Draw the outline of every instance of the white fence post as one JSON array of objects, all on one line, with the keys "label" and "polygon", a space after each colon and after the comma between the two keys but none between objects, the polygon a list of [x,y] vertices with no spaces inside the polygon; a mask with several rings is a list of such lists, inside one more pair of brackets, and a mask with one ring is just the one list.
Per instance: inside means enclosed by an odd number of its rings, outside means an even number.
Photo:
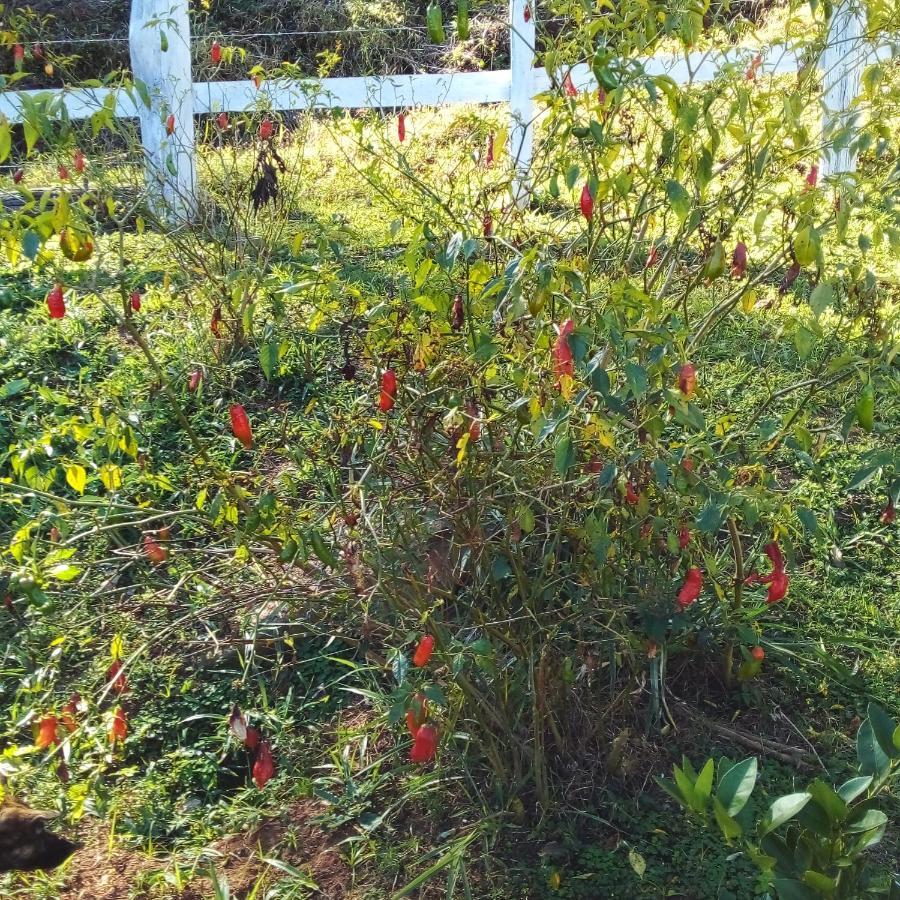
[{"label": "white fence post", "polygon": [[[862,11],[858,8],[856,0],[842,0],[832,14],[827,42],[819,62],[823,73],[823,91],[822,136],[826,145],[850,120],[850,105],[860,92],[861,70],[865,62],[866,55],[862,40],[863,30]],[[855,153],[846,145],[839,149],[826,149],[821,162],[821,171],[823,175],[855,171]]]},{"label": "white fence post", "polygon": [[[150,107],[140,104],[141,131],[147,182],[156,213],[171,222],[187,221],[195,214],[197,206],[194,152],[195,145],[188,0],[132,0],[129,36],[133,79],[143,82],[150,96]],[[167,122],[174,123],[174,131],[167,126]]]},{"label": "white fence post", "polygon": [[509,151],[513,172],[513,197],[518,206],[524,205],[530,190],[530,179],[529,175],[533,148],[533,117],[535,30],[535,0],[510,0],[510,106],[511,126],[509,132]]}]

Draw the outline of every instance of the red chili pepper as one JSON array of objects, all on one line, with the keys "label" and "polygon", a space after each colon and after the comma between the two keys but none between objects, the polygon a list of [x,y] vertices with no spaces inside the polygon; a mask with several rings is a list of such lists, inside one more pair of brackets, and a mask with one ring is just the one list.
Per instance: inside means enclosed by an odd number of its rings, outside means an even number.
[{"label": "red chili pepper", "polygon": [[553,356],[555,372],[559,379],[564,375],[574,377],[574,358],[569,339],[575,328],[573,319],[567,319],[560,327],[558,336],[553,349]]},{"label": "red chili pepper", "polygon": [[116,706],[109,732],[109,741],[113,746],[119,741],[123,741],[127,735],[127,716],[121,706]]},{"label": "red chili pepper", "polygon": [[690,363],[685,363],[680,367],[678,382],[679,390],[687,400],[694,394],[696,387],[696,368]]},{"label": "red chili pepper", "polygon": [[896,511],[892,497],[889,497],[886,505],[881,513],[880,520],[882,524],[892,524],[896,518]]},{"label": "red chili pepper", "polygon": [[57,717],[52,714],[47,714],[42,717],[39,723],[35,744],[38,748],[43,749],[59,744],[60,740],[58,734],[59,723]]},{"label": "red chili pepper", "polygon": [[527,2],[524,8],[523,16],[525,23],[530,22],[532,14],[530,6]]},{"label": "red chili pepper", "polygon": [[25,56],[25,50],[23,45],[16,43],[13,48],[13,55],[14,63],[17,68],[20,68],[23,63]]},{"label": "red chili pepper", "polygon": [[142,294],[136,290],[131,293],[130,298],[130,305],[133,311],[137,312],[141,309],[142,301]]},{"label": "red chili pepper", "polygon": [[410,755],[411,762],[420,764],[430,762],[435,756],[438,743],[438,733],[435,727],[429,724],[425,724],[417,729]]},{"label": "red chili pepper", "polygon": [[589,184],[585,183],[582,190],[580,200],[580,207],[581,213],[587,222],[592,222],[594,211],[594,203]]},{"label": "red chili pepper", "polygon": [[229,410],[232,431],[235,437],[241,442],[245,449],[250,449],[253,444],[253,438],[251,426],[247,415],[242,405],[238,404],[231,404]]},{"label": "red chili pepper", "polygon": [[160,546],[150,534],[144,534],[143,541],[144,553],[151,562],[155,564],[160,564],[166,562],[168,558],[168,552],[167,548]]},{"label": "red chili pepper", "polygon": [[694,461],[689,456],[683,460],[681,464],[684,471],[688,473],[692,473],[694,471],[695,465]]},{"label": "red chili pepper", "polygon": [[634,483],[630,481],[626,483],[626,494],[625,498],[627,503],[630,505],[635,505],[639,502],[640,496],[635,487]]},{"label": "red chili pepper", "polygon": [[389,412],[394,406],[396,401],[397,383],[397,378],[393,369],[387,369],[383,374],[381,380],[380,396],[378,407],[381,412]]},{"label": "red chili pepper", "polygon": [[594,454],[585,465],[585,472],[589,474],[599,474],[603,469],[604,464],[601,458],[595,455]]},{"label": "red chili pepper", "polygon": [[683,551],[689,546],[691,538],[690,532],[686,525],[682,525],[679,531],[679,548]]},{"label": "red chili pepper", "polygon": [[685,610],[699,598],[703,582],[703,576],[700,568],[690,568],[682,585],[678,593],[677,600],[678,605],[681,610]]},{"label": "red chili pepper", "polygon": [[402,143],[406,140],[406,118],[404,113],[400,113],[398,116],[397,125],[397,133],[399,142]]},{"label": "red chili pepper", "polygon": [[457,294],[453,301],[451,313],[451,329],[454,331],[459,331],[463,329],[465,318],[465,309],[463,300],[461,295]]},{"label": "red chili pepper", "polygon": [[756,646],[751,649],[750,654],[753,659],[758,662],[762,662],[765,657],[765,653],[764,649],[760,646]]},{"label": "red chili pepper", "polygon": [[112,684],[112,688],[116,693],[120,695],[128,690],[128,681],[123,670],[123,666],[120,660],[116,659],[109,666],[106,673],[106,678],[107,682]]},{"label": "red chili pepper", "polygon": [[495,137],[493,132],[490,132],[488,139],[485,160],[485,165],[489,167],[493,166],[494,160],[494,143]]},{"label": "red chili pepper", "polygon": [[215,337],[220,337],[220,325],[222,320],[221,307],[217,305],[214,308],[210,322],[210,330]]},{"label": "red chili pepper", "polygon": [[435,638],[427,634],[421,638],[413,656],[413,664],[418,667],[424,667],[429,661],[433,653],[435,642]]},{"label": "red chili pepper", "polygon": [[259,128],[259,136],[261,140],[266,141],[270,139],[274,132],[274,126],[271,120],[267,117],[261,121]]},{"label": "red chili pepper", "polygon": [[788,591],[789,583],[789,577],[785,572],[775,571],[769,577],[770,581],[766,601],[767,605],[783,600]]},{"label": "red chili pepper", "polygon": [[270,779],[274,776],[275,770],[275,766],[269,743],[265,740],[260,743],[255,761],[252,768],[252,774],[255,784],[259,789],[263,789]]},{"label": "red chili pepper", "polygon": [[259,90],[261,86],[261,79],[259,75],[253,75],[251,79],[252,85],[253,83],[255,90]]},{"label": "red chili pepper", "polygon": [[659,258],[658,250],[656,246],[652,246],[648,254],[645,264],[645,268],[649,269],[657,265]]},{"label": "red chili pepper", "polygon": [[260,731],[254,727],[248,725],[243,742],[245,747],[252,751],[259,747],[262,739]]},{"label": "red chili pepper", "polygon": [[564,78],[563,85],[564,91],[567,96],[572,97],[577,96],[578,92],[571,78],[571,72],[567,72]]},{"label": "red chili pepper", "polygon": [[58,167],[58,177],[63,181],[68,181],[70,177],[69,171],[65,165],[61,164]]},{"label": "red chili pepper", "polygon": [[78,174],[82,174],[85,170],[85,157],[80,149],[75,149],[73,156],[73,167]]},{"label": "red chili pepper", "polygon": [[210,53],[211,60],[214,65],[218,65],[222,59],[222,49],[220,43],[216,40],[211,44]]},{"label": "red chili pepper", "polygon": [[39,42],[37,42],[32,45],[32,54],[34,58],[39,60],[43,59],[44,55],[42,44]]},{"label": "red chili pepper", "polygon": [[474,399],[470,398],[465,402],[465,411],[470,420],[469,433],[470,441],[475,442],[479,440],[481,432],[481,425],[479,419],[479,412],[478,407]]},{"label": "red chili pepper", "polygon": [[773,569],[769,575],[761,576],[757,573],[752,573],[744,582],[749,585],[764,584],[768,585],[766,603],[770,604],[780,601],[786,596],[789,586],[789,577],[786,573],[784,557],[777,542],[770,542],[764,547],[764,551],[772,563]]},{"label": "red chili pepper", "polygon": [[783,554],[777,543],[773,541],[765,545],[764,552],[770,560],[773,566],[773,571],[778,572],[785,572],[785,562]]},{"label": "red chili pepper", "polygon": [[217,117],[217,123],[219,128],[223,130],[227,128],[229,123],[228,115],[224,112],[220,112]]},{"label": "red chili pepper", "polygon": [[483,235],[485,239],[492,239],[494,231],[493,226],[493,220],[490,212],[485,212],[482,225],[483,229]]},{"label": "red chili pepper", "polygon": [[25,174],[23,168],[18,168],[13,175],[13,180],[15,184],[19,184],[23,179]]},{"label": "red chili pepper", "polygon": [[61,723],[70,734],[77,729],[77,723],[78,705],[82,699],[78,693],[73,693],[66,704],[61,709],[61,715],[60,719]]},{"label": "red chili pepper", "polygon": [[810,168],[805,181],[807,189],[815,188],[817,184],[819,172],[819,167],[817,164],[813,164]]},{"label": "red chili pepper", "polygon": [[57,283],[47,294],[46,301],[49,312],[51,318],[60,319],[64,317],[66,312],[64,297],[64,293],[62,285]]},{"label": "red chili pepper", "polygon": [[731,270],[731,276],[735,278],[742,278],[745,274],[747,263],[747,249],[744,242],[738,242],[733,252]]},{"label": "red chili pepper", "polygon": [[606,102],[607,96],[606,92],[602,86],[598,87],[597,96],[598,102],[601,106],[605,106]]},{"label": "red chili pepper", "polygon": [[188,387],[189,392],[193,393],[197,391],[201,384],[203,375],[202,370],[198,369],[192,372],[189,378]]}]

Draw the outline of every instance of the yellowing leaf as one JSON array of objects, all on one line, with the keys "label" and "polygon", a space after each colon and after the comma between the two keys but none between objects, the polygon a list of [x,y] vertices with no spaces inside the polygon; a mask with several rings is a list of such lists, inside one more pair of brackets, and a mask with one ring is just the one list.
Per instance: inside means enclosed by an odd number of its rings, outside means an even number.
[{"label": "yellowing leaf", "polygon": [[83,495],[86,485],[86,472],[85,468],[76,464],[66,466],[66,480],[70,487],[78,493]]},{"label": "yellowing leaf", "polygon": [[574,381],[571,376],[564,374],[560,376],[559,382],[560,392],[564,400],[570,400],[574,389]]},{"label": "yellowing leaf", "polygon": [[124,654],[124,642],[122,637],[120,634],[116,634],[111,641],[110,654],[112,659],[121,659]]},{"label": "yellowing leaf", "polygon": [[756,305],[757,299],[757,290],[751,289],[744,294],[741,298],[741,307],[744,313],[750,313]]},{"label": "yellowing leaf", "polygon": [[374,428],[378,430],[382,430],[384,426],[381,422],[375,419],[370,419],[369,424]]},{"label": "yellowing leaf", "polygon": [[717,436],[721,437],[725,435],[727,431],[729,431],[735,421],[735,416],[730,414],[721,417],[716,423],[715,428],[715,432]]},{"label": "yellowing leaf", "polygon": [[120,488],[122,484],[121,468],[113,464],[105,464],[100,469],[100,476],[103,483],[108,491],[114,491]]},{"label": "yellowing leaf", "polygon": [[457,443],[458,454],[456,460],[457,466],[461,465],[466,455],[467,449],[470,439],[470,435],[468,431],[465,431]]}]

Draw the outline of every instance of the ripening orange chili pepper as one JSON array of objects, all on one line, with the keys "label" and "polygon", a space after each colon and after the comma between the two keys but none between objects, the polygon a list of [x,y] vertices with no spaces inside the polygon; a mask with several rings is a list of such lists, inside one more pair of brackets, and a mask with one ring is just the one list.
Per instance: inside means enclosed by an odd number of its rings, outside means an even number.
[{"label": "ripening orange chili pepper", "polygon": [[241,442],[245,449],[250,449],[253,445],[253,438],[252,431],[248,416],[241,404],[230,404],[229,411],[232,431],[235,437]]},{"label": "ripening orange chili pepper", "polygon": [[435,642],[434,636],[426,634],[421,639],[415,651],[413,658],[413,664],[418,667],[423,667],[428,663],[433,653]]},{"label": "ripening orange chili pepper", "polygon": [[35,743],[38,748],[43,749],[56,745],[60,743],[58,732],[59,724],[57,717],[52,714],[47,714],[42,717],[39,723]]},{"label": "ripening orange chili pepper", "polygon": [[690,568],[678,593],[677,602],[680,609],[683,610],[687,608],[699,598],[703,582],[703,575],[699,568]]},{"label": "ripening orange chili pepper", "polygon": [[125,712],[121,706],[117,706],[114,711],[109,733],[109,742],[113,745],[120,741],[124,741],[127,735],[127,717]]},{"label": "ripening orange chili pepper", "polygon": [[158,565],[167,561],[168,557],[168,550],[157,543],[153,536],[148,533],[143,535],[143,541],[144,553],[151,562]]},{"label": "ripening orange chili pepper", "polygon": [[573,97],[577,96],[578,92],[571,77],[571,72],[567,72],[564,78],[563,85],[565,96]]},{"label": "ripening orange chili pepper", "polygon": [[274,760],[268,741],[263,740],[259,745],[256,758],[253,764],[252,771],[253,780],[259,789],[263,789],[268,782],[275,774],[275,767]]},{"label": "ripening orange chili pepper", "polygon": [[571,378],[574,374],[574,358],[569,338],[576,328],[573,319],[567,319],[560,327],[558,336],[553,349],[553,354],[555,373],[559,379],[565,375]]},{"label": "ripening orange chili pepper", "polygon": [[128,690],[128,681],[124,671],[123,666],[120,660],[115,659],[107,669],[106,676],[107,683],[111,683],[113,690],[120,695],[124,693]]},{"label": "ripening orange chili pepper", "polygon": [[84,174],[86,162],[84,155],[80,149],[75,149],[73,156],[73,167],[78,174]]},{"label": "ripening orange chili pepper", "polygon": [[438,734],[437,729],[432,725],[428,724],[424,724],[417,730],[410,753],[410,762],[422,764],[431,761],[435,756],[438,743]]},{"label": "ripening orange chili pepper", "polygon": [[762,662],[765,657],[765,653],[764,649],[760,646],[755,646],[751,649],[750,654],[753,659],[758,662]]},{"label": "ripening orange chili pepper", "polygon": [[378,407],[381,412],[389,412],[394,406],[396,401],[397,385],[397,379],[396,374],[393,369],[386,369],[381,378],[380,394]]},{"label": "ripening orange chili pepper", "polygon": [[82,699],[78,693],[73,693],[67,702],[61,709],[60,721],[67,731],[71,733],[75,731],[77,727],[77,723],[78,705]]},{"label": "ripening orange chili pepper", "polygon": [[679,390],[683,396],[687,399],[693,396],[696,388],[696,369],[693,364],[688,362],[683,364],[679,370],[678,383]]},{"label": "ripening orange chili pepper", "polygon": [[165,126],[166,134],[169,136],[173,135],[175,131],[175,115],[170,113],[167,117],[165,122]]}]

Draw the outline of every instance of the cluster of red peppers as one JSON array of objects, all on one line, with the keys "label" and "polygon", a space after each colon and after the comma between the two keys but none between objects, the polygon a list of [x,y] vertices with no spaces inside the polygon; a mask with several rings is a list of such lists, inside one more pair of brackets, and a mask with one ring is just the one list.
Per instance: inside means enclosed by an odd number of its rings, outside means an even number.
[{"label": "cluster of red peppers", "polygon": [[757,573],[753,573],[745,579],[745,584],[749,585],[766,584],[768,588],[766,602],[770,604],[780,601],[786,596],[789,585],[789,577],[786,572],[784,557],[777,543],[772,541],[764,546],[764,551],[772,563],[772,572],[768,575],[762,576]]},{"label": "cluster of red peppers", "polygon": [[259,729],[248,725],[245,716],[236,704],[232,710],[229,720],[229,728],[231,732],[252,755],[253,759],[251,774],[258,789],[262,790],[275,773],[275,764],[269,741],[264,739]]},{"label": "cluster of red peppers", "polygon": [[[406,713],[406,725],[413,739],[413,743],[410,753],[410,761],[422,765],[432,760],[436,753],[439,737],[436,726],[427,723],[427,700],[422,694],[415,694]],[[413,664],[420,668],[427,665],[434,651],[435,640],[432,635],[426,634],[420,639],[413,656]]]}]

